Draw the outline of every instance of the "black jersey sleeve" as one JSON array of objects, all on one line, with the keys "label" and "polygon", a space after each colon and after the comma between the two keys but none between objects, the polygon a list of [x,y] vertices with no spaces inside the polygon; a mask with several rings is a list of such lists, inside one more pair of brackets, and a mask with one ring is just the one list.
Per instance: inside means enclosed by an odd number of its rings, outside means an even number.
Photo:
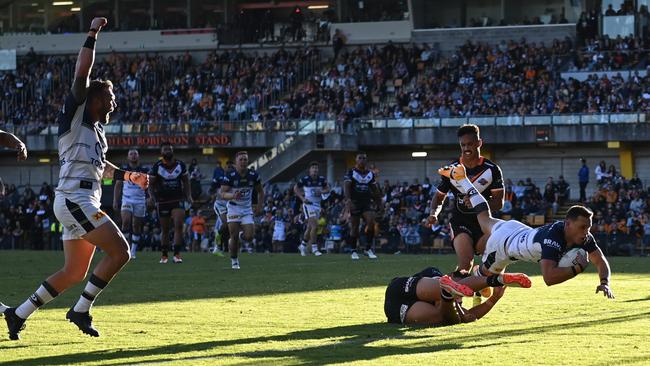
[{"label": "black jersey sleeve", "polygon": [[493,177],[492,182],[489,188],[491,190],[505,189],[504,188],[503,177],[502,172],[499,166],[495,164],[494,163],[494,167],[490,168],[492,169],[492,175]]}]

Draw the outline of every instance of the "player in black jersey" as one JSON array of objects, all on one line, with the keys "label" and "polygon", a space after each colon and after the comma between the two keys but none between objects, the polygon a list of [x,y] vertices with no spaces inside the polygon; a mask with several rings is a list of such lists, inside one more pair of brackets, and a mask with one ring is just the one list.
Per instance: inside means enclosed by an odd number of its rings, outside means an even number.
[{"label": "player in black jersey", "polygon": [[185,213],[183,202],[187,201],[191,206],[193,202],[190,192],[190,187],[187,169],[185,163],[174,158],[172,143],[164,142],[161,146],[162,159],[155,163],[151,169],[152,182],[149,189],[150,197],[150,205],[156,207],[161,225],[161,238],[162,254],[160,264],[168,263],[168,253],[170,240],[169,232],[172,221],[174,226],[174,263],[181,263],[180,250],[183,244],[183,225]]},{"label": "player in black jersey", "polygon": [[[443,176],[436,195],[432,200],[429,221],[433,225],[437,220],[437,216],[448,193],[453,193],[451,227],[453,235],[453,246],[457,255],[457,266],[455,275],[461,278],[461,271],[471,272],[475,254],[482,255],[488,236],[484,236],[473,209],[469,203],[465,194],[461,193],[455,181]],[[499,211],[503,206],[504,188],[501,170],[498,165],[481,156],[480,151],[483,142],[480,137],[479,127],[472,124],[460,126],[457,134],[459,141],[462,155],[459,159],[466,168],[468,177],[475,185],[477,189],[487,200],[493,212]],[[487,290],[483,296],[489,296]]]},{"label": "player in black jersey", "polygon": [[348,239],[348,243],[352,249],[352,253],[351,257],[354,261],[359,259],[357,252],[360,218],[363,217],[366,224],[366,230],[367,240],[365,254],[371,259],[378,259],[372,248],[374,235],[375,217],[377,209],[382,210],[382,205],[381,190],[376,180],[374,172],[367,169],[366,165],[367,161],[367,156],[365,152],[358,152],[356,156],[356,166],[349,170],[344,178],[344,191],[347,209],[350,213],[350,233]]}]

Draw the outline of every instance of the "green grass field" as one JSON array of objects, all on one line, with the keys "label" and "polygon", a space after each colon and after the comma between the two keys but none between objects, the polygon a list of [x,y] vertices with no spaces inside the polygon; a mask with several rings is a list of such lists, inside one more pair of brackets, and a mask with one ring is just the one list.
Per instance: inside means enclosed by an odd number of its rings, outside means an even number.
[{"label": "green grass field", "polygon": [[[228,259],[205,254],[186,255],[184,265],[159,265],[155,253],[143,253],[130,263],[102,294],[93,308],[95,325],[102,333],[101,338],[89,338],[65,320],[65,312],[79,297],[83,285],[76,286],[36,313],[28,322],[20,341],[9,341],[3,319],[0,330],[0,365],[145,365],[152,364],[197,365],[344,364],[387,365],[458,364],[581,365],[650,364],[650,258],[612,258],[613,275],[612,286],[617,298],[612,301],[594,293],[598,280],[594,268],[566,283],[552,287],[545,287],[536,264],[516,264],[510,269],[533,274],[533,287],[529,289],[510,289],[492,312],[476,323],[440,328],[408,328],[385,323],[383,304],[385,287],[393,276],[412,274],[431,264],[449,272],[452,268],[456,257],[424,255],[384,255],[372,263],[364,257],[357,263],[342,255],[300,258],[297,254],[271,255],[266,254],[242,255],[242,271],[230,271]],[[0,256],[0,301],[14,307],[33,292],[43,279],[63,263],[62,253],[1,251]]]}]

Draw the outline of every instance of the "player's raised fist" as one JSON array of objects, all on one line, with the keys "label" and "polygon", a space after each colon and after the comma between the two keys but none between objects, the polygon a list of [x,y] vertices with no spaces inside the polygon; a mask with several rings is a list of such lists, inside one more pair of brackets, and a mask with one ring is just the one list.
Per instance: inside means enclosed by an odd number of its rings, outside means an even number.
[{"label": "player's raised fist", "polygon": [[93,19],[91,23],[91,28],[97,30],[97,32],[101,31],[102,28],[107,25],[108,21],[107,22],[107,18],[103,17],[97,17]]}]

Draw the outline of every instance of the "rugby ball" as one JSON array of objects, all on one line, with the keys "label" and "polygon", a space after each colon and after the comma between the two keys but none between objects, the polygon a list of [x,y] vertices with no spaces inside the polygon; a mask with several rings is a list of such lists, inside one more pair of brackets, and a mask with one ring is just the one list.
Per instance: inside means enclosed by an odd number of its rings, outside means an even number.
[{"label": "rugby ball", "polygon": [[577,257],[578,253],[581,253],[588,261],[588,255],[586,251],[584,249],[580,248],[573,248],[564,254],[564,255],[560,260],[558,264],[558,267],[570,267],[575,264],[573,264],[574,259]]}]

